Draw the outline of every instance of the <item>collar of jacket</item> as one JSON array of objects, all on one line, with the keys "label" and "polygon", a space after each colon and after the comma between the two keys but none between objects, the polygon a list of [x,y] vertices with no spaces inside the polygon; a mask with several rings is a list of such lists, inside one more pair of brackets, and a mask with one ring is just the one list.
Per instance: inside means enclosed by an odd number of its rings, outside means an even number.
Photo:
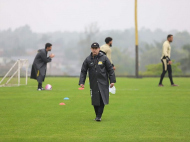
[{"label": "collar of jacket", "polygon": [[45,52],[47,56],[48,50],[47,52],[45,48]]},{"label": "collar of jacket", "polygon": [[[96,56],[95,57],[95,58],[99,57],[98,58],[104,55],[103,53],[99,52],[100,53]],[[91,55],[91,59],[93,59],[92,53],[91,51],[90,57]]]},{"label": "collar of jacket", "polygon": [[47,53],[46,49],[39,49],[38,51],[40,52],[41,51],[45,52],[46,53]]}]

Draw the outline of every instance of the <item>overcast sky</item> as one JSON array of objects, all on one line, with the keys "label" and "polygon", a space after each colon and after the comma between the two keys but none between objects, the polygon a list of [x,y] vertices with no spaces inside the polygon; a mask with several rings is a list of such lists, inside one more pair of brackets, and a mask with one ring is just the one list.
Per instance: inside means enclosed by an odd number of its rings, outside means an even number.
[{"label": "overcast sky", "polygon": [[[31,27],[32,31],[37,32],[69,31],[84,31],[84,27],[89,25],[90,23],[97,22],[97,23],[101,30],[115,30],[119,29],[122,30],[134,27],[134,0],[0,0],[0,30],[5,30],[9,28],[14,29],[27,24]],[[190,0],[138,0],[138,23],[139,29],[143,28],[148,28],[154,30],[159,28],[165,31],[169,31],[174,29],[179,31],[188,30],[190,33]]]}]

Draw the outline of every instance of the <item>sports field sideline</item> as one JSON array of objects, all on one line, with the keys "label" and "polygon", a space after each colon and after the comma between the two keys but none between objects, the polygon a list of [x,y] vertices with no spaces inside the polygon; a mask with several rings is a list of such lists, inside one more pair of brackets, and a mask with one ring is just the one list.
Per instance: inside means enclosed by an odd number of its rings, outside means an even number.
[{"label": "sports field sideline", "polygon": [[[49,142],[61,142],[65,141],[70,142],[131,142],[190,142],[190,78],[174,78],[175,83],[181,86],[178,87],[171,87],[169,83],[169,79],[165,78],[163,83],[165,87],[158,87],[159,78],[144,78],[140,79],[128,78],[117,78],[116,89],[116,94],[110,94],[110,104],[105,107],[101,122],[94,121],[95,116],[93,108],[91,105],[89,83],[87,79],[84,90],[78,90],[78,78],[55,78],[47,77],[43,85],[50,83],[54,89],[51,91],[37,91],[37,82],[30,79],[27,86],[13,87],[0,87],[0,142],[36,142],[40,141]],[[67,105],[59,106],[60,102],[63,102]],[[63,100],[64,97],[69,97],[69,100]]]}]

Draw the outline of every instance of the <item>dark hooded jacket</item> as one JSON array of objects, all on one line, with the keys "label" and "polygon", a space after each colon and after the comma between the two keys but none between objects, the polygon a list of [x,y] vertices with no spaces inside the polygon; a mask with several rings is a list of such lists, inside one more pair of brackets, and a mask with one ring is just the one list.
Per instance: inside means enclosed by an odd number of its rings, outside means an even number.
[{"label": "dark hooded jacket", "polygon": [[43,82],[45,78],[46,74],[47,64],[49,61],[50,63],[52,59],[49,57],[47,57],[47,51],[44,49],[40,49],[37,54],[32,65],[31,75],[30,77],[31,79],[35,79],[39,82]]},{"label": "dark hooded jacket", "polygon": [[79,85],[81,84],[85,84],[85,83],[87,72],[87,70],[89,75],[90,87],[91,95],[92,105],[100,106],[100,94],[105,105],[109,103],[109,83],[115,83],[116,81],[115,75],[112,64],[110,62],[106,55],[100,52],[97,56],[93,57],[92,54],[92,53],[84,60],[81,71]]}]

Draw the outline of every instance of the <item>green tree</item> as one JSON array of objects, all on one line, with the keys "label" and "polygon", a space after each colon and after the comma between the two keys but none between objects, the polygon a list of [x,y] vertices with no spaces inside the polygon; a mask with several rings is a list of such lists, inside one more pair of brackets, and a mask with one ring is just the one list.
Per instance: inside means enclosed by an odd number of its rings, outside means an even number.
[{"label": "green tree", "polygon": [[[99,31],[99,27],[98,27],[97,23],[92,23],[86,27],[85,28],[84,37],[81,38],[78,44],[79,44],[80,48],[81,46],[82,48],[82,52],[80,52],[81,60],[82,61],[84,61],[85,57],[88,57],[86,56],[90,55],[91,52],[90,47],[91,49],[91,45],[94,41],[95,43],[96,36]],[[81,49],[79,50],[80,51],[81,51]]]},{"label": "green tree", "polygon": [[135,71],[135,66],[134,62],[135,63],[133,58],[132,58],[128,55],[129,53],[127,49],[122,49],[115,47],[113,47],[112,50],[112,60],[116,68],[115,72],[117,76],[118,75],[134,75]]},{"label": "green tree", "polygon": [[184,45],[183,48],[186,52],[187,56],[186,54],[186,58],[185,56],[184,58],[180,60],[181,64],[181,66],[183,73],[187,73],[185,74],[190,73],[190,44],[186,44],[188,45]]}]

